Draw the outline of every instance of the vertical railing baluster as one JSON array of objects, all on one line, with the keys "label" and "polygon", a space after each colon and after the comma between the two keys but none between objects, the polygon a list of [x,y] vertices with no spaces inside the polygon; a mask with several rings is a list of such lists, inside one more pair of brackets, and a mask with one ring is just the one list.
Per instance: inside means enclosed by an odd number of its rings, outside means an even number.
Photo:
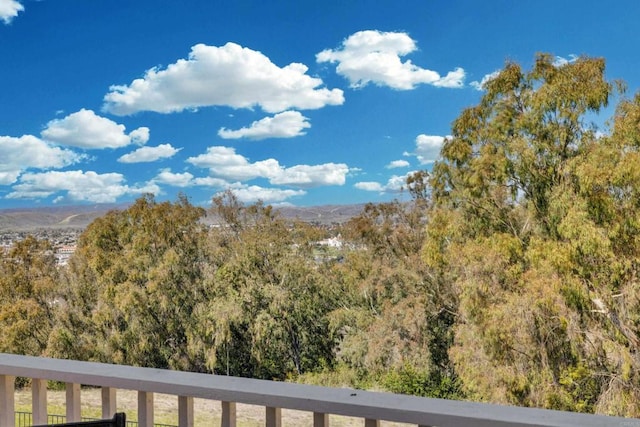
[{"label": "vertical railing baluster", "polygon": [[74,383],[66,383],[66,422],[77,422],[81,421],[81,385]]},{"label": "vertical railing baluster", "polygon": [[102,387],[101,392],[102,418],[104,419],[113,418],[117,410],[117,404],[116,389],[109,387]]},{"label": "vertical railing baluster", "polygon": [[193,427],[194,423],[194,402],[193,397],[179,396],[178,399],[178,420],[179,418],[178,427]]},{"label": "vertical railing baluster", "polygon": [[313,427],[329,427],[329,415],[325,413],[314,412],[313,415]]},{"label": "vertical railing baluster", "polygon": [[138,427],[153,427],[154,423],[154,396],[153,392],[138,391]]},{"label": "vertical railing baluster", "polygon": [[236,402],[226,402],[221,402],[222,412],[221,427],[236,427]]},{"label": "vertical railing baluster", "polygon": [[47,379],[35,379],[35,378],[31,380],[32,382],[32,425],[40,425],[47,424],[48,420],[47,403]]},{"label": "vertical railing baluster", "polygon": [[0,375],[0,427],[14,427],[15,423],[15,376],[4,375]]},{"label": "vertical railing baluster", "polygon": [[265,416],[265,427],[281,427],[282,423],[281,408],[266,407]]}]

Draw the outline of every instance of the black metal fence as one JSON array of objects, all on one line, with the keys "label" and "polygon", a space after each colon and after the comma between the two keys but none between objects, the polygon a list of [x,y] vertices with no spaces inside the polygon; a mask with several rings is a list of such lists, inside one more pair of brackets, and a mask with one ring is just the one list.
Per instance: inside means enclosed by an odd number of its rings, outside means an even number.
[{"label": "black metal fence", "polygon": [[[31,412],[21,412],[15,411],[15,427],[30,427],[33,425]],[[64,415],[48,414],[47,424],[60,424],[66,422],[66,416]],[[127,427],[138,427],[138,421],[133,421],[127,420]],[[154,427],[178,427],[174,425],[154,423]],[[96,420],[96,418],[82,417],[82,421],[91,421]]]}]

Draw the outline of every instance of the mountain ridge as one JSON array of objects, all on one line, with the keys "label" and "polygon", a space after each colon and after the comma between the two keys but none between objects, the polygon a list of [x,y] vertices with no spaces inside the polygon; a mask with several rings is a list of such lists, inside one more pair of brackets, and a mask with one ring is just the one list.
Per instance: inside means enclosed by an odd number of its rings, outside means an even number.
[{"label": "mountain ridge", "polygon": [[[122,210],[128,208],[130,204],[107,204],[105,205],[75,205],[46,207],[12,208],[0,209],[0,231],[31,231],[41,229],[82,229],[87,227],[91,222],[113,210]],[[273,208],[287,219],[294,219],[326,225],[345,222],[361,212],[366,204],[352,204],[348,205],[327,205],[303,207],[297,206],[278,206]],[[209,211],[205,222],[215,222]]]}]

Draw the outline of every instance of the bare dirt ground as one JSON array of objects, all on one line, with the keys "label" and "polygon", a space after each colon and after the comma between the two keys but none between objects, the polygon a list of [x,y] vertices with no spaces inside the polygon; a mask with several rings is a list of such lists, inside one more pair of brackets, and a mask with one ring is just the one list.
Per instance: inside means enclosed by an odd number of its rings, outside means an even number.
[{"label": "bare dirt ground", "polygon": [[[178,396],[159,394],[154,394],[155,423],[178,425]],[[221,402],[202,399],[194,399],[195,427],[220,425],[221,415]],[[237,404],[237,426],[242,427],[252,427],[265,426],[265,408],[260,406]],[[82,416],[100,418],[101,398],[100,389],[83,388],[81,397],[82,411]],[[126,412],[128,421],[137,419],[137,392],[128,390],[117,390],[117,411]],[[313,413],[282,409],[282,426],[313,426]],[[65,415],[65,391],[48,391],[48,413]],[[331,427],[350,427],[363,426],[365,422],[361,419],[330,415],[330,423]],[[31,403],[31,390],[16,391],[15,399],[17,411],[30,411]],[[382,422],[381,425],[389,427],[406,426],[403,424]]]}]

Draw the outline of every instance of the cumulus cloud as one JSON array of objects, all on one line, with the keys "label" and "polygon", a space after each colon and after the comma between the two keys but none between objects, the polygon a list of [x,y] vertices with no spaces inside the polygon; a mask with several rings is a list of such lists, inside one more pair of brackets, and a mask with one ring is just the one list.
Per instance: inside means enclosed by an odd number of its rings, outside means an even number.
[{"label": "cumulus cloud", "polygon": [[141,127],[129,133],[129,137],[131,141],[131,143],[139,145],[143,145],[147,143],[150,137],[149,128],[145,127]]},{"label": "cumulus cloud", "polygon": [[[266,188],[254,185],[250,186],[235,186],[232,190],[235,196],[243,203],[254,203],[260,201],[267,203],[279,203],[296,196],[301,196],[307,193],[303,190],[282,189],[274,188]],[[218,196],[223,193],[219,193],[215,195]]]},{"label": "cumulus cloud", "polygon": [[480,91],[484,90],[487,83],[492,80],[496,78],[500,73],[500,70],[497,70],[493,72],[485,75],[480,81],[473,81],[470,83],[470,87],[471,86],[477,90]]},{"label": "cumulus cloud", "polygon": [[99,203],[113,203],[120,197],[126,195],[137,195],[147,193],[159,194],[159,187],[154,184],[149,184],[139,187],[130,187],[126,185],[124,175],[117,173],[110,173],[100,174],[90,171],[75,170],[77,171],[52,171],[41,173],[27,173],[22,176],[19,184],[13,186],[13,191],[6,196],[7,198],[20,199],[30,199],[47,197],[62,193],[56,200],[85,201]]},{"label": "cumulus cloud", "polygon": [[201,168],[209,169],[211,176],[232,180],[245,181],[258,178],[267,178],[272,185],[285,185],[301,187],[313,187],[327,185],[344,185],[349,169],[347,165],[331,163],[316,165],[298,165],[288,168],[281,166],[276,159],[268,159],[252,163],[245,157],[236,153],[234,148],[217,146],[208,148],[207,152],[198,156],[188,158],[187,162]]},{"label": "cumulus cloud", "polygon": [[0,0],[0,18],[5,24],[9,24],[13,18],[17,17],[18,13],[25,10],[23,5],[15,0]]},{"label": "cumulus cloud", "polygon": [[174,173],[169,170],[171,169],[163,169],[153,180],[153,182],[163,184],[165,184],[177,187],[188,187],[193,185],[193,180],[194,176],[190,173],[187,172],[183,173]]},{"label": "cumulus cloud", "polygon": [[69,150],[54,146],[34,136],[26,135],[18,138],[6,136],[0,136],[0,151],[2,154],[0,157],[0,185],[8,185],[13,183],[17,180],[21,173],[29,169],[43,169],[41,170],[61,168],[81,161],[85,157]]},{"label": "cumulus cloud", "polygon": [[355,188],[366,191],[377,192],[383,192],[383,187],[381,183],[369,181],[367,182],[359,182],[355,184],[354,185]]},{"label": "cumulus cloud", "polygon": [[394,160],[396,161],[391,161],[388,165],[384,166],[388,169],[401,168],[409,167],[410,165],[409,161],[403,160]]},{"label": "cumulus cloud", "polygon": [[442,77],[438,72],[422,68],[414,64],[409,60],[402,62],[401,58],[417,50],[416,42],[405,33],[397,32],[383,32],[371,30],[358,32],[348,37],[339,49],[327,49],[315,55],[317,62],[337,63],[337,73],[347,78],[352,88],[359,88],[371,83],[381,86],[387,86],[400,90],[407,90],[414,89],[417,84],[429,84],[439,87],[458,88],[464,85],[465,71],[461,68],[457,68]]},{"label": "cumulus cloud", "polygon": [[238,199],[245,203],[253,203],[258,201],[262,201],[268,203],[280,203],[292,197],[305,195],[307,191],[299,190],[276,188],[267,188],[255,185],[247,185],[240,182],[230,182],[223,179],[212,177],[205,177],[195,178],[190,172],[180,173],[173,173],[169,168],[161,171],[152,181],[153,183],[169,185],[176,187],[181,187],[200,186],[214,188],[221,191],[216,196],[222,194],[222,191],[232,190]]},{"label": "cumulus cloud", "polygon": [[162,159],[171,157],[181,150],[175,148],[170,144],[162,144],[155,147],[148,146],[139,148],[132,152],[124,155],[117,160],[122,163],[134,163],[153,162]]},{"label": "cumulus cloud", "polygon": [[436,161],[440,155],[440,151],[446,137],[438,136],[421,134],[416,137],[416,155],[421,165],[430,164]]},{"label": "cumulus cloud", "polygon": [[211,175],[231,180],[238,180],[243,181],[263,177],[275,176],[281,168],[277,160],[271,159],[250,163],[248,159],[243,156],[236,153],[234,148],[230,147],[217,146],[208,148],[206,153],[193,157],[188,158],[187,162],[201,168],[209,169]]},{"label": "cumulus cloud", "polygon": [[237,130],[229,130],[225,128],[221,128],[218,132],[219,136],[225,139],[234,139],[247,138],[255,140],[260,140],[268,138],[290,138],[300,136],[306,134],[303,130],[311,127],[307,117],[304,117],[299,111],[287,111],[279,113],[272,117],[267,117],[252,123],[251,126]]},{"label": "cumulus cloud", "polygon": [[229,182],[223,179],[219,178],[212,177],[199,177],[193,179],[193,184],[199,186],[215,188],[229,188]]},{"label": "cumulus cloud", "polygon": [[334,185],[344,185],[349,168],[346,164],[327,163],[319,165],[298,165],[288,168],[281,168],[275,175],[267,177],[273,185],[287,185],[301,187],[310,187]]},{"label": "cumulus cloud", "polygon": [[406,187],[406,181],[408,176],[416,171],[412,171],[402,176],[393,175],[387,182],[386,184],[383,184],[376,182],[369,181],[365,182],[359,182],[353,185],[356,188],[362,190],[371,192],[386,193],[397,193],[403,191]]},{"label": "cumulus cloud", "polygon": [[193,46],[187,59],[181,59],[164,69],[154,68],[147,70],[143,78],[136,79],[129,85],[115,85],[110,87],[110,92],[105,96],[103,110],[118,115],[127,115],[142,111],[168,113],[208,106],[229,106],[235,108],[252,108],[258,106],[267,112],[274,113],[293,108],[302,109],[317,109],[329,105],[341,105],[344,101],[343,91],[325,88],[321,79],[306,75],[308,67],[297,62],[279,68],[264,54],[231,42],[221,47],[198,44]]},{"label": "cumulus cloud", "polygon": [[106,118],[97,115],[91,110],[81,109],[80,111],[73,113],[62,119],[56,119],[49,122],[46,128],[41,132],[41,136],[45,139],[64,145],[88,149],[119,148],[133,143],[143,145],[149,140],[149,129],[145,127],[138,128],[127,135],[125,131],[125,126],[114,122]]},{"label": "cumulus cloud", "polygon": [[462,68],[459,67],[449,72],[445,75],[447,76],[442,77],[433,83],[432,84],[437,87],[450,88],[459,88],[463,87],[466,73]]}]

